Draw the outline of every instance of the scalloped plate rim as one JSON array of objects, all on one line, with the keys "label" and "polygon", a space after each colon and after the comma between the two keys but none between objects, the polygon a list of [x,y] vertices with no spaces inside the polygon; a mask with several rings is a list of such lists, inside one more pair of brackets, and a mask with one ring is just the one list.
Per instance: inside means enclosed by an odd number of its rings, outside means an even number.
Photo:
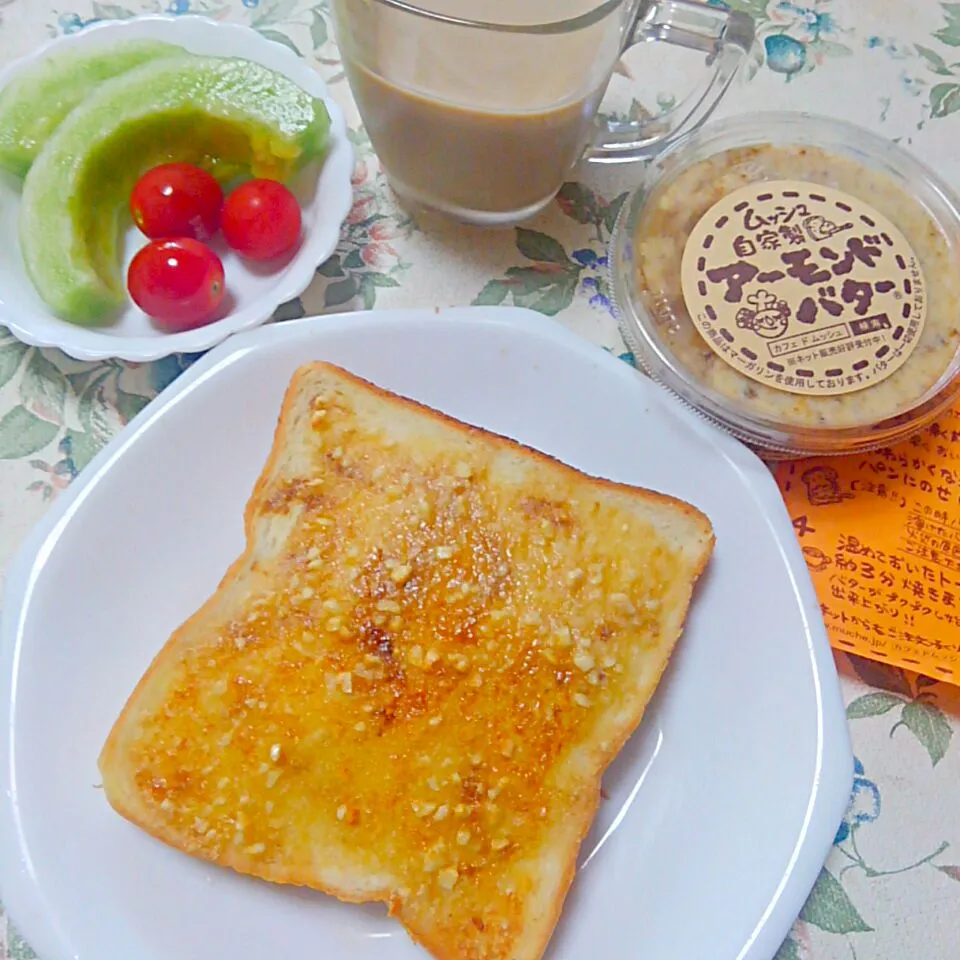
[{"label": "scalloped plate rim", "polygon": [[163,33],[184,31],[183,43],[188,46],[192,38],[187,35],[190,28],[221,31],[234,50],[242,45],[248,53],[224,52],[228,56],[244,56],[254,60],[256,47],[269,49],[273,56],[290,65],[287,74],[294,82],[301,83],[294,75],[309,70],[316,95],[322,98],[331,117],[332,145],[323,162],[320,178],[332,178],[335,208],[326,211],[315,240],[304,243],[273,291],[246,307],[242,314],[230,314],[216,322],[188,332],[155,336],[118,337],[47,316],[39,322],[57,324],[56,332],[37,330],[35,314],[0,299],[0,328],[6,328],[28,346],[57,348],[78,361],[116,359],[132,362],[152,362],[173,354],[205,352],[229,337],[267,323],[279,306],[300,296],[313,281],[317,268],[333,254],[339,242],[341,228],[353,204],[352,173],[355,154],[347,136],[346,118],[320,75],[310,67],[308,60],[243,24],[222,23],[202,15],[144,15],[125,20],[104,20],[91,24],[81,32],[50,39],[30,53],[8,64],[0,71],[0,90],[19,72],[53,52],[73,45],[78,39],[134,29],[138,35],[150,35],[158,23]]}]

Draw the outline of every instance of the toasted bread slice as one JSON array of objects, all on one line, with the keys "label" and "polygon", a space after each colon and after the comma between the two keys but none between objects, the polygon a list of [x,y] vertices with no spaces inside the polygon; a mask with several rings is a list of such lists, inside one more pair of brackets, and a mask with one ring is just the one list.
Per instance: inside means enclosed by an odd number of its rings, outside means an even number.
[{"label": "toasted bread slice", "polygon": [[697,509],[666,496],[593,478],[504,438],[457,422],[322,362],[299,369],[287,391],[271,455],[246,509],[247,547],[208,602],[173,634],[134,691],[103,747],[100,763],[107,799],[121,815],[181,851],[269,881],[313,887],[348,901],[383,901],[432,956],[446,960],[538,960],[549,941],[574,873],[577,852],[598,807],[601,775],[638,724],[680,634],[693,588],[713,549],[712,525]]}]

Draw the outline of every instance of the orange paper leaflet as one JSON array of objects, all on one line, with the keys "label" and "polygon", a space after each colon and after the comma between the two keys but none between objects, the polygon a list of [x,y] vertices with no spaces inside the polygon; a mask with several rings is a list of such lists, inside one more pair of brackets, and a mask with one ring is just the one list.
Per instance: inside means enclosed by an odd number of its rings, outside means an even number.
[{"label": "orange paper leaflet", "polygon": [[776,474],[817,590],[832,645],[839,649],[960,684],[960,410],[953,410],[925,431],[895,447],[852,457],[815,459],[779,464]]}]

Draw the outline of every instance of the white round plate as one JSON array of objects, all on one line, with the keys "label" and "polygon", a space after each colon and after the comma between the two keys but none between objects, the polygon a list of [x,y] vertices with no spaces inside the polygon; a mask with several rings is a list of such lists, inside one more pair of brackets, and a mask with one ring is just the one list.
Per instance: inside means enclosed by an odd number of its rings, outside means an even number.
[{"label": "white round plate", "polygon": [[170,632],[208,596],[243,545],[243,509],[272,442],[280,400],[296,366],[322,358],[461,419],[503,433],[601,477],[643,485],[689,500],[708,514],[717,532],[717,548],[694,599],[686,630],[643,723],[604,777],[605,799],[580,853],[579,872],[547,956],[552,960],[771,960],[812,888],[845,810],[852,783],[852,757],[839,685],[815,593],[779,491],[766,468],[744,447],[693,417],[630,367],[539,315],[512,308],[466,308],[461,310],[374,312],[293,321],[233,337],[199,361],[129,424],[60,497],[21,550],[8,573],[0,639],[0,695],[8,732],[0,741],[0,876],[11,917],[44,960],[427,960],[381,906],[352,906],[310,891],[266,884],[182,855],[117,817],[98,788],[97,754],[124,701]]},{"label": "white round plate", "polygon": [[[224,263],[231,312],[216,322],[186,333],[166,334],[156,329],[145,314],[132,304],[109,326],[88,329],[57,318],[37,294],[23,267],[18,238],[19,182],[0,173],[0,246],[7,252],[0,260],[0,324],[8,327],[20,340],[32,345],[57,347],[79,360],[97,360],[109,357],[146,362],[174,353],[203,352],[233,334],[259,325],[270,319],[278,305],[299,296],[313,279],[316,269],[336,250],[342,224],[352,205],[353,150],[348,140],[344,116],[318,73],[286,46],[268,40],[246,26],[219,23],[197,16],[170,17],[154,16],[98,23],[77,34],[58,38],[0,72],[0,89],[19,71],[48,54],[82,46],[108,46],[122,39],[149,38],[177,44],[196,54],[244,57],[282,73],[312,95],[323,99],[331,118],[331,146],[320,167],[315,162],[303,170],[291,185],[303,209],[304,237],[293,258],[273,271],[247,265],[220,242],[214,244]],[[132,225],[125,240],[125,266],[146,240]]]}]

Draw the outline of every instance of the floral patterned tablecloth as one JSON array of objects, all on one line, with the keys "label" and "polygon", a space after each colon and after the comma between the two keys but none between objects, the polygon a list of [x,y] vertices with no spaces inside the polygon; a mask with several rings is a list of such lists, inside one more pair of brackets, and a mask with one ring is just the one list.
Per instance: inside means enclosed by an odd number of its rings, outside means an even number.
[{"label": "floral patterned tablecloth", "polygon": [[[117,4],[84,0],[0,0],[0,64],[60,33],[75,33],[94,21],[146,13],[199,14],[246,24],[314,61],[347,113],[357,153],[354,205],[335,256],[318,269],[316,280],[303,297],[280,308],[278,319],[346,309],[512,303],[544,312],[630,363],[611,311],[605,271],[607,242],[634,169],[585,170],[563,188],[553,207],[522,229],[484,233],[410,217],[394,204],[363,132],[341,70],[327,3],[307,0],[122,0]],[[776,960],[956,960],[960,955],[960,735],[960,690],[897,670],[837,654],[857,760],[851,804],[819,881]],[[786,108],[824,112],[868,126],[913,150],[960,190],[960,3],[919,0],[734,0],[757,19],[759,43],[720,113]],[[0,332],[0,571],[26,532],[104,443],[192,361],[181,356],[142,366],[117,362],[79,363],[54,350],[31,349]],[[683,94],[688,62],[653,60],[647,47],[629,54],[614,81],[605,110],[626,115],[665,109]],[[0,960],[35,956],[11,926],[0,918]]]}]

